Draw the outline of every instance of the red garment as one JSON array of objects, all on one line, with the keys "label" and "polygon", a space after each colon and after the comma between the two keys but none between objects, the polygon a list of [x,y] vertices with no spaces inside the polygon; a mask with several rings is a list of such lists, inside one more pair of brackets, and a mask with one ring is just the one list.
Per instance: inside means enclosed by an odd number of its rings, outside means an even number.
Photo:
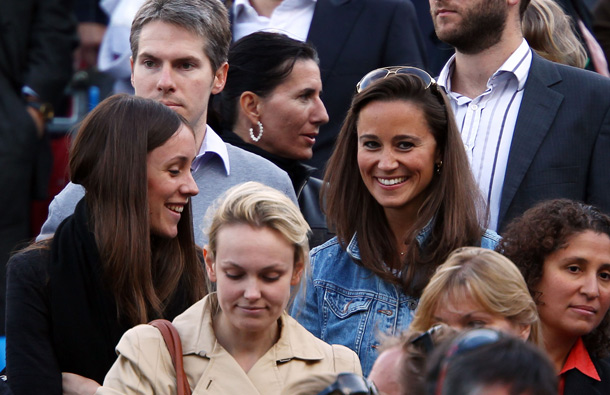
[{"label": "red garment", "polygon": [[579,338],[571,350],[562,369],[559,374],[560,381],[559,384],[559,395],[563,395],[565,383],[565,378],[564,373],[572,369],[577,369],[582,373],[589,377],[598,381],[601,381],[600,377],[581,338]]}]

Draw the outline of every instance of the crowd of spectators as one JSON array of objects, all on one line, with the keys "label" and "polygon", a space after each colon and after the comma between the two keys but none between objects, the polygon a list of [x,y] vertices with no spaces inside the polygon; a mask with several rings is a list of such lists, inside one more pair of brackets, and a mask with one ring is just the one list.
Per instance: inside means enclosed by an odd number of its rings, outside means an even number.
[{"label": "crowd of spectators", "polygon": [[[609,12],[606,0],[292,0],[7,0],[0,17],[0,201],[5,209],[0,221],[0,348],[6,349],[6,367],[0,383],[1,394],[257,393],[262,394],[610,394],[610,178],[607,173],[610,144]],[[47,196],[52,165],[51,132],[70,121],[62,137],[70,141],[67,185],[55,196]],[[32,201],[48,198],[48,218],[39,227]],[[73,93],[85,85],[88,105]]]}]

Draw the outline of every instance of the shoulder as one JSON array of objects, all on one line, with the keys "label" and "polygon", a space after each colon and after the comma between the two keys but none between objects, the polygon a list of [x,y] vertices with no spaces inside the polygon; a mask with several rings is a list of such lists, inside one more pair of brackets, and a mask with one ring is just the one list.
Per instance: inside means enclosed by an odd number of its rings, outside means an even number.
[{"label": "shoulder", "polygon": [[288,174],[270,161],[257,155],[226,143],[231,168],[230,172],[231,178],[235,179],[236,183],[250,181],[257,181],[269,186],[273,187],[285,193],[290,193],[294,196],[289,196],[296,203],[296,197]]},{"label": "shoulder", "polygon": [[43,225],[39,236],[37,237],[37,241],[50,237],[55,231],[62,221],[73,213],[78,202],[82,199],[85,194],[85,189],[80,185],[70,182],[59,194],[54,197],[49,206],[47,219]]},{"label": "shoulder", "polygon": [[[11,277],[11,281],[22,281],[28,279],[37,279],[42,280],[48,275],[47,268],[48,262],[50,258],[50,246],[40,245],[17,253],[10,258],[7,264],[7,274]],[[38,242],[41,243],[48,244],[48,241]]]},{"label": "shoulder", "polygon": [[291,341],[291,347],[297,359],[326,361],[325,365],[331,367],[337,372],[349,371],[361,374],[361,368],[359,359],[356,353],[352,350],[342,345],[331,345],[316,337],[293,318],[286,314],[282,316],[286,330],[289,331],[289,338]]},{"label": "shoulder", "polygon": [[317,246],[310,251],[310,259],[312,267],[314,267],[317,265],[325,265],[327,261],[332,261],[341,259],[349,256],[340,243],[337,236],[335,236],[321,245]]},{"label": "shoulder", "polygon": [[[215,298],[215,294],[209,294],[202,299],[194,304],[174,319],[173,323],[181,337],[183,350],[184,353],[195,352],[200,341],[204,341],[206,347],[211,348],[215,340],[215,336],[212,327],[212,313],[211,298]],[[201,340],[201,334],[205,334],[205,338]]]},{"label": "shoulder", "polygon": [[[285,174],[285,172],[268,160],[260,156],[227,143],[225,143],[229,155],[232,174],[234,170],[240,171],[257,172],[261,170]],[[251,166],[257,166],[256,168],[252,168]]]},{"label": "shoulder", "polygon": [[348,371],[359,374],[362,374],[362,370],[360,361],[357,354],[352,350],[346,346],[337,344],[331,345],[333,354],[333,358],[335,365],[335,371],[339,372],[343,372]]},{"label": "shoulder", "polygon": [[116,347],[116,353],[130,360],[146,360],[155,361],[159,354],[160,350],[165,350],[167,349],[160,331],[151,325],[145,324],[141,324],[130,329],[124,333]]},{"label": "shoulder", "polygon": [[557,88],[566,85],[578,84],[579,89],[575,91],[571,90],[567,96],[571,97],[580,101],[583,97],[582,89],[586,89],[592,92],[596,92],[605,97],[610,101],[610,95],[606,95],[610,87],[610,79],[594,72],[570,66],[549,61],[533,53],[533,58],[528,77],[529,78],[539,79],[551,87],[557,86]]},{"label": "shoulder", "polygon": [[337,250],[338,249],[342,250],[341,244],[340,243],[337,237],[335,236],[321,245],[316,247],[311,250],[311,255],[315,255],[326,252],[333,252]]}]

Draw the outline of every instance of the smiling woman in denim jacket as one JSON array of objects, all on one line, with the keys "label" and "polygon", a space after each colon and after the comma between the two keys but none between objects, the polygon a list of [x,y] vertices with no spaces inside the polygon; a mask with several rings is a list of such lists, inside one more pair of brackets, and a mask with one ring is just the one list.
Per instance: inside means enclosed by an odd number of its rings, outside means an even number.
[{"label": "smiling woman in denim jacket", "polygon": [[494,232],[486,231],[482,219],[485,208],[472,175],[462,141],[447,99],[430,76],[422,70],[409,67],[393,67],[374,70],[361,80],[326,170],[323,197],[326,201],[326,213],[330,226],[335,228],[337,237],[311,251],[312,276],[292,307],[292,314],[310,331],[327,342],[347,345],[359,355],[365,375],[369,372],[376,358],[380,335],[395,335],[407,329],[411,321],[421,293],[436,267],[441,264],[454,249],[468,245],[494,248],[500,238]]}]

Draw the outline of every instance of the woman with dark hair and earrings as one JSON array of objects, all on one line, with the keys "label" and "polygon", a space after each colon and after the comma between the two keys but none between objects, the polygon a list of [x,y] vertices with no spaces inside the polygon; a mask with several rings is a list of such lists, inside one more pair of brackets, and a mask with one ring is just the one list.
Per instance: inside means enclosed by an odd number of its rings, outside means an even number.
[{"label": "woman with dark hair and earrings", "polygon": [[560,395],[590,394],[610,394],[610,364],[607,359],[610,349],[610,217],[594,207],[566,199],[558,199],[539,203],[509,224],[498,247],[499,251],[513,261],[523,274],[530,292],[536,303],[542,326],[542,331],[545,348],[560,378]]},{"label": "woman with dark hair and earrings", "polygon": [[323,193],[329,225],[336,230],[337,237],[311,251],[313,275],[292,308],[292,313],[307,329],[327,342],[343,344],[358,352],[365,375],[369,372],[376,358],[380,334],[397,335],[408,329],[422,291],[434,271],[455,248],[470,245],[493,249],[499,239],[495,233],[485,230],[483,217],[486,210],[471,172],[462,141],[446,98],[431,76],[422,70],[409,67],[395,67],[373,70],[360,81],[325,174]]},{"label": "woman with dark hair and earrings", "polygon": [[328,115],[320,97],[322,89],[317,53],[311,45],[277,33],[257,32],[242,38],[231,47],[228,57],[229,69],[226,84],[221,94],[222,139],[229,143],[263,157],[274,163],[289,175],[298,199],[300,209],[311,228],[310,246],[318,246],[333,236],[328,230],[325,218],[320,208],[320,192],[322,181],[310,175],[315,169],[301,162],[313,156],[313,148],[320,126],[328,122]]},{"label": "woman with dark hair and earrings", "polygon": [[71,180],[85,187],[86,195],[78,204],[73,215],[64,220],[52,238],[33,245],[13,256],[8,264],[7,317],[7,374],[14,394],[93,394],[116,359],[115,347],[124,332],[133,326],[158,318],[172,319],[207,294],[202,258],[197,252],[193,236],[190,198],[199,192],[189,169],[197,152],[194,133],[181,116],[162,104],[148,99],[124,95],[117,95],[104,100],[84,119],[70,151],[69,165]]}]

